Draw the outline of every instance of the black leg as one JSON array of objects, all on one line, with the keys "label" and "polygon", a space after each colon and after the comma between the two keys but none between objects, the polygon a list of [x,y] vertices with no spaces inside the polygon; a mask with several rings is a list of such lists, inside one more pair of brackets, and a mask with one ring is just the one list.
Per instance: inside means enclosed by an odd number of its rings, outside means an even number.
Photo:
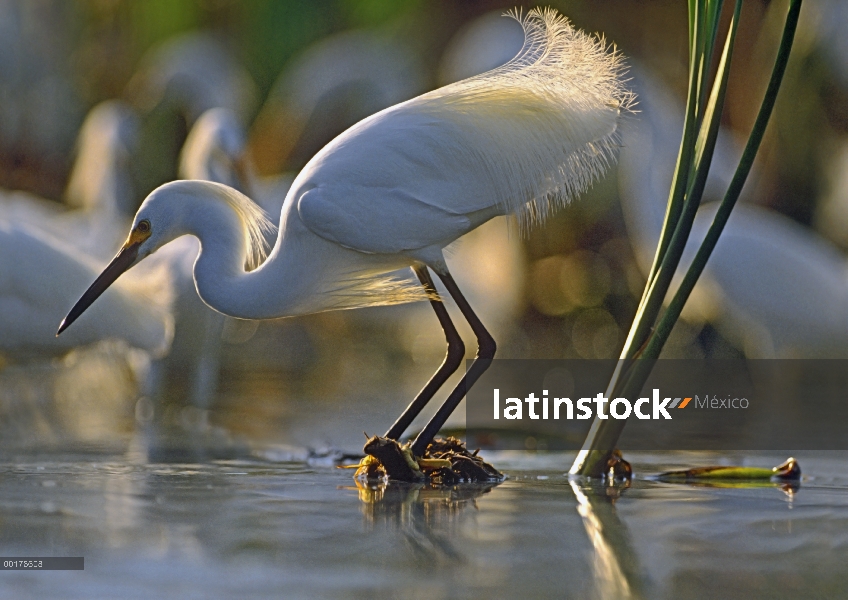
[{"label": "black leg", "polygon": [[477,356],[465,375],[424,429],[418,435],[412,445],[411,449],[414,456],[422,456],[428,444],[430,443],[471,387],[489,367],[496,351],[496,343],[473,311],[449,273],[438,275],[455,301],[477,337],[478,347]]},{"label": "black leg", "polygon": [[439,299],[426,265],[414,266],[413,270],[426,290],[434,297],[430,302],[444,331],[448,346],[446,355],[442,364],[429,381],[386,434],[387,438],[398,440],[411,423],[438,390],[445,382],[460,366],[465,354],[465,346],[450,318],[444,305]]}]

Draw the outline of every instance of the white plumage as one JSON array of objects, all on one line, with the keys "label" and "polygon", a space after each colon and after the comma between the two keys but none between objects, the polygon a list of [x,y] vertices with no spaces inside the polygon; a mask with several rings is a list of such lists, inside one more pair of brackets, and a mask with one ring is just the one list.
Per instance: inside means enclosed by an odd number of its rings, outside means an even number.
[{"label": "white plumage", "polygon": [[[62,332],[124,271],[178,236],[193,235],[201,241],[201,252],[193,268],[197,289],[205,303],[225,314],[248,319],[274,318],[336,309],[393,304],[434,297],[426,266],[438,274],[477,336],[481,359],[493,357],[496,345],[453,281],[441,252],[448,244],[494,217],[515,212],[525,225],[538,221],[588,187],[613,158],[619,119],[633,99],[620,80],[621,60],[599,40],[577,31],[553,10],[535,11],[520,19],[527,38],[520,54],[503,67],[434,91],[382,111],[353,126],[321,150],[296,177],[283,205],[276,244],[267,259],[256,270],[245,270],[246,261],[262,254],[268,220],[246,196],[224,185],[200,181],[175,181],[155,189],[142,204],[125,247],[71,310],[61,327]],[[433,303],[451,348],[448,360],[434,379],[438,390],[445,367],[457,369],[462,343],[438,301]],[[466,383],[462,381],[412,447],[418,453],[465,394]],[[434,392],[429,384],[389,434],[396,437]],[[387,273],[412,265],[423,285],[387,277]],[[470,386],[486,366],[476,363],[465,377]]]},{"label": "white plumage", "polygon": [[168,308],[167,279],[161,273],[160,286],[153,286],[152,273],[140,281],[136,276],[127,278],[108,290],[96,307],[85,316],[86,322],[68,336],[55,337],[54,322],[65,314],[71,299],[85,291],[85,281],[97,275],[103,263],[86,258],[74,248],[41,231],[19,224],[13,224],[0,219],[0,350],[18,357],[60,355],[74,348],[107,339],[123,339],[131,346],[155,354],[163,354],[170,346],[173,324]]},{"label": "white plumage", "polygon": [[[597,41],[573,29],[566,20],[551,11],[532,12],[522,21],[528,39],[517,57],[499,69],[439,89],[383,111],[355,125],[318,153],[296,178],[283,209],[281,223],[295,216],[307,230],[338,246],[383,257],[402,255],[438,268],[443,265],[441,251],[444,246],[494,216],[515,211],[525,223],[543,220],[549,211],[585,189],[607,165],[615,143],[618,119],[632,99],[619,80],[620,61]],[[381,304],[409,300],[400,289],[355,285],[363,275],[341,255],[336,284],[323,295],[346,293],[336,305],[314,306],[305,310]],[[283,236],[277,248],[289,246]],[[404,266],[396,260],[387,266]]]},{"label": "white plumage", "polygon": [[[521,20],[526,36],[525,46],[513,60],[495,70],[452,84],[383,111],[354,126],[322,150],[302,171],[293,185],[323,187],[322,201],[308,201],[298,209],[317,231],[321,223],[336,219],[334,212],[359,201],[357,194],[367,195],[372,187],[387,191],[376,210],[389,222],[396,212],[403,221],[406,207],[422,203],[421,217],[440,220],[447,236],[457,236],[497,213],[516,212],[523,223],[541,222],[551,211],[585,190],[608,165],[614,149],[619,116],[633,100],[620,81],[621,63],[616,54],[607,51],[601,42],[573,29],[566,20],[551,11],[532,12]],[[335,241],[362,251],[404,251],[439,244],[426,220],[406,220],[404,233],[411,237],[387,247],[378,243],[383,239],[372,231],[346,232]],[[320,179],[338,171],[345,171],[344,189],[334,190]],[[413,161],[417,175],[397,185],[396,173],[409,167]],[[369,239],[364,242],[352,238],[357,235]]]},{"label": "white plumage", "polygon": [[122,229],[130,222],[132,196],[128,172],[128,165],[136,131],[136,120],[130,109],[119,101],[105,101],[91,109],[80,130],[77,142],[77,155],[66,191],[67,206],[51,201],[38,198],[24,192],[5,192],[0,199],[0,218],[19,224],[25,224],[42,231],[89,255],[108,261],[123,241]]},{"label": "white plumage", "polygon": [[130,192],[126,170],[136,125],[131,111],[120,102],[110,101],[94,106],[79,132],[77,155],[66,194],[74,209],[21,192],[5,192],[0,200],[0,349],[14,356],[62,354],[73,348],[106,339],[122,339],[131,346],[156,354],[165,353],[171,341],[172,319],[169,310],[171,295],[170,279],[164,269],[155,267],[133,273],[122,281],[87,319],[88,324],[66,339],[54,337],[52,322],[66,312],[70,300],[84,290],[79,279],[95,276],[124,240],[121,230],[129,220],[120,210],[121,202]]},{"label": "white plumage", "polygon": [[[831,358],[848,356],[848,263],[842,253],[826,240],[779,213],[742,202],[735,207],[689,303],[699,309],[700,317],[710,319],[722,334],[754,358],[784,357]],[[683,107],[670,96],[659,83],[640,75],[640,115],[627,135],[619,169],[624,213],[640,266],[647,271],[659,238],[664,214],[664,202],[673,169],[683,118]],[[713,219],[719,203],[710,201],[699,209],[680,265],[683,273],[691,262]],[[729,145],[719,145],[713,162],[722,193],[729,182],[737,152]]]}]

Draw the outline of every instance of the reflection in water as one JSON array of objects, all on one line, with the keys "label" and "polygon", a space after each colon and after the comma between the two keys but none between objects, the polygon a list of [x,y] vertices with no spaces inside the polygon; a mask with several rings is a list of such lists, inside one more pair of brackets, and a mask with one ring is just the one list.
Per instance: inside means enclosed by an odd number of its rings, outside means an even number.
[{"label": "reflection in water", "polygon": [[500,483],[461,484],[448,487],[420,483],[378,482],[368,482],[355,479],[367,526],[372,529],[380,525],[401,531],[418,559],[434,564],[448,561],[461,563],[463,555],[454,548],[451,540],[458,538],[460,515],[469,506],[477,510],[476,499],[492,490]]},{"label": "reflection in water", "polygon": [[[0,579],[0,598],[57,598],[79,600],[94,598],[172,597],[231,598],[235,597],[346,598],[400,597],[433,600],[460,598],[677,599],[842,598],[848,585],[848,462],[844,453],[803,457],[807,476],[791,503],[776,488],[676,485],[645,478],[634,479],[625,499],[617,500],[623,489],[572,482],[551,464],[568,464],[573,455],[499,456],[497,462],[511,474],[503,484],[444,488],[396,484],[353,487],[349,472],[294,461],[234,460],[179,464],[130,462],[124,454],[18,452],[0,449],[0,539],[10,556],[85,556],[85,572],[51,573],[6,572]],[[698,462],[690,455],[642,456],[634,462],[638,473],[657,473],[681,463]]]},{"label": "reflection in water", "polygon": [[107,341],[73,351],[60,360],[46,361],[41,360],[5,365],[0,354],[0,436],[5,446],[38,447],[63,444],[83,444],[107,446],[120,446],[126,442],[127,434],[133,427],[133,408],[149,370],[149,361],[144,353],[130,348],[120,342]]},{"label": "reflection in water", "polygon": [[146,491],[146,478],[138,476],[132,468],[122,465],[116,465],[110,469],[110,476],[103,481],[101,490],[102,496],[102,532],[105,541],[109,547],[124,547],[132,545],[138,529],[142,528],[144,524],[144,517],[143,513],[144,503],[142,499]]},{"label": "reflection in water", "polygon": [[603,599],[636,599],[645,597],[638,557],[636,553],[627,527],[618,516],[615,505],[616,501],[630,485],[629,481],[618,482],[607,486],[595,486],[583,485],[573,478],[569,482],[578,502],[577,509],[582,518],[589,539],[594,549],[593,566],[597,597]]}]

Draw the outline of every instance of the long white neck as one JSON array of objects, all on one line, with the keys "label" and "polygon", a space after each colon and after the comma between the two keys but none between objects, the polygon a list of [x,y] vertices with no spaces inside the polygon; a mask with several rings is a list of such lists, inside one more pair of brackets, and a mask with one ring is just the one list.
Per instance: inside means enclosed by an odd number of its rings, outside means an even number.
[{"label": "long white neck", "polygon": [[154,224],[154,233],[159,222],[166,227],[161,233],[161,244],[186,234],[199,238],[201,248],[194,265],[194,277],[197,290],[203,301],[215,310],[237,318],[253,319],[272,318],[292,314],[292,308],[301,293],[298,284],[297,264],[276,252],[257,269],[249,272],[245,268],[252,238],[261,239],[261,233],[258,227],[261,212],[245,197],[231,188],[207,181],[174,181],[157,189],[147,198],[139,211],[138,218],[149,218]]},{"label": "long white neck", "polygon": [[[258,240],[263,236],[257,225],[262,212],[244,196],[227,186],[206,181],[180,180],[165,184],[150,194],[135,219],[150,219],[154,233],[151,242],[155,247],[186,234],[198,237],[201,248],[194,265],[194,277],[197,290],[204,302],[221,313],[242,319],[267,319],[339,309],[406,302],[420,299],[420,287],[414,286],[415,293],[391,279],[380,279],[380,275],[409,265],[405,259],[394,257],[386,259],[344,248],[310,232],[291,210],[283,212],[280,235],[270,256],[256,269],[249,272],[245,269],[249,237]],[[166,228],[157,234],[159,223]]]},{"label": "long white neck", "polygon": [[135,208],[128,168],[130,149],[127,145],[126,137],[134,122],[130,109],[118,101],[106,101],[92,109],[81,128],[78,140],[78,152],[65,193],[67,203],[74,208],[86,210],[100,217],[106,215],[108,219],[123,219],[132,214]]},{"label": "long white neck", "polygon": [[275,290],[273,295],[264,286],[263,269],[250,272],[245,271],[246,253],[246,234],[237,214],[225,204],[216,202],[206,202],[193,213],[204,218],[189,219],[186,231],[200,239],[201,249],[194,266],[194,277],[197,290],[202,300],[215,310],[233,317],[249,319],[268,318],[270,308],[269,296],[279,296],[285,290]]}]

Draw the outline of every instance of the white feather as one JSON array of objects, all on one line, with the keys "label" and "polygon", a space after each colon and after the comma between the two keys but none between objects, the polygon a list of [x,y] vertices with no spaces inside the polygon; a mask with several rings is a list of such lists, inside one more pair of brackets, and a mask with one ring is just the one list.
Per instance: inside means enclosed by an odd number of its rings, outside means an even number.
[{"label": "white feather", "polygon": [[[344,132],[318,153],[298,175],[283,206],[281,223],[290,218],[299,221],[312,233],[336,245],[370,255],[389,267],[387,256],[402,256],[444,272],[443,248],[496,215],[515,213],[523,233],[588,188],[613,160],[621,115],[631,107],[635,97],[623,85],[621,58],[601,40],[578,31],[553,10],[533,10],[526,17],[513,13],[525,30],[525,44],[514,59],[494,70],[444,87],[377,113]],[[378,285],[367,287],[374,301],[395,302],[397,285],[380,292]],[[303,251],[301,244],[280,236],[278,253],[292,256]],[[360,259],[337,273],[351,276],[359,266],[362,278],[377,274]]]},{"label": "white feather", "polygon": [[542,222],[552,210],[565,204],[588,188],[608,168],[617,145],[619,117],[634,104],[634,95],[625,87],[622,77],[624,66],[620,55],[598,38],[574,29],[567,19],[552,9],[534,9],[524,16],[517,10],[506,14],[521,23],[525,33],[524,46],[511,61],[486,73],[443,87],[413,100],[409,106],[455,122],[463,129],[464,137],[453,137],[454,152],[473,152],[499,192],[498,202],[508,211],[517,213],[525,231],[528,224]]},{"label": "white feather", "polygon": [[265,236],[271,236],[276,231],[276,227],[268,217],[264,210],[249,198],[237,190],[218,183],[198,180],[192,181],[192,185],[183,185],[179,187],[185,194],[222,201],[233,210],[243,228],[244,236],[244,253],[246,270],[250,271],[261,265],[268,255],[269,245]]},{"label": "white feather", "polygon": [[601,40],[577,31],[553,10],[535,10],[524,17],[514,12],[527,36],[521,52],[506,65],[389,108],[358,123],[327,145],[307,164],[294,181],[281,210],[280,232],[269,258],[258,268],[246,274],[241,267],[246,258],[250,269],[264,258],[264,232],[270,225],[261,210],[243,195],[218,183],[182,181],[167,183],[148,195],[135,220],[149,219],[153,235],[138,248],[141,257],[177,236],[191,233],[201,240],[202,251],[194,266],[195,285],[203,301],[220,312],[239,318],[272,318],[330,310],[407,302],[428,297],[414,281],[388,278],[387,273],[422,262],[441,275],[447,272],[443,248],[498,215],[516,212],[524,224],[542,221],[553,210],[586,189],[612,160],[621,116],[633,104],[633,95],[623,86],[621,58]]}]

